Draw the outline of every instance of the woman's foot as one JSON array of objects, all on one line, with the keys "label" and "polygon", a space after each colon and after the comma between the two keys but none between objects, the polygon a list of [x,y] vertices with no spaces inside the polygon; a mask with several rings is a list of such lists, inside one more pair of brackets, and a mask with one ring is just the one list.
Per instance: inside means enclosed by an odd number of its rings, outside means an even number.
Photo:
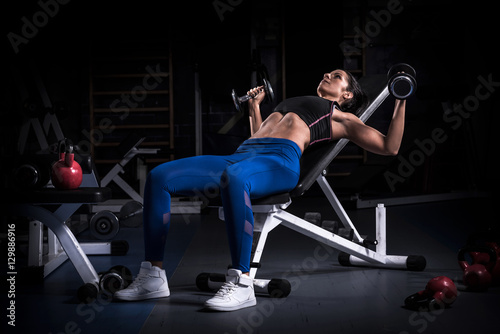
[{"label": "woman's foot", "polygon": [[136,301],[150,299],[168,297],[170,293],[166,276],[165,270],[161,269],[158,267],[154,266],[149,262],[141,262],[140,272],[132,283],[125,289],[117,291],[113,296],[115,299],[125,301]]},{"label": "woman's foot", "polygon": [[226,281],[213,298],[210,299],[205,302],[205,306],[210,309],[220,311],[233,311],[248,307],[255,306],[256,304],[256,300],[254,290],[253,279],[246,275],[243,275],[241,271],[236,269],[229,269],[226,277]]}]

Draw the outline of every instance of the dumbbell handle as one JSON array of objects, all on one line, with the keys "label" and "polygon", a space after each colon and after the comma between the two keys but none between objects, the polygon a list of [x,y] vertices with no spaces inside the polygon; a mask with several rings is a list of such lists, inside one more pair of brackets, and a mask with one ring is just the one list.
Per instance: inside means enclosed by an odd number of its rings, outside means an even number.
[{"label": "dumbbell handle", "polygon": [[240,97],[237,97],[240,103],[241,102],[245,102],[253,98],[253,97],[247,94]]},{"label": "dumbbell handle", "polygon": [[138,210],[137,210],[126,215],[122,217],[119,218],[121,219],[127,219],[135,216],[139,214],[143,213],[143,209],[142,208]]},{"label": "dumbbell handle", "polygon": [[[242,102],[246,102],[250,100],[251,99],[255,98],[258,94],[256,96],[252,97],[251,95],[247,94],[244,95],[240,97],[237,97],[240,103]],[[267,93],[265,84],[264,86],[260,86],[262,89],[262,91]],[[261,93],[260,91],[259,94]],[[269,89],[268,87],[267,89]]]}]

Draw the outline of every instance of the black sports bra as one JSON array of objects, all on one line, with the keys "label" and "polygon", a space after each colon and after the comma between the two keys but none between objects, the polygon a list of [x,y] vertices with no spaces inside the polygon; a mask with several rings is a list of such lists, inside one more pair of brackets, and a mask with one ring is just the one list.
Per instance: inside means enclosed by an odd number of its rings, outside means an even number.
[{"label": "black sports bra", "polygon": [[341,110],[337,102],[333,102],[317,96],[301,96],[287,99],[278,104],[274,110],[275,112],[279,112],[284,115],[290,112],[297,114],[310,128],[310,145],[327,140],[331,140],[331,116],[335,108]]}]

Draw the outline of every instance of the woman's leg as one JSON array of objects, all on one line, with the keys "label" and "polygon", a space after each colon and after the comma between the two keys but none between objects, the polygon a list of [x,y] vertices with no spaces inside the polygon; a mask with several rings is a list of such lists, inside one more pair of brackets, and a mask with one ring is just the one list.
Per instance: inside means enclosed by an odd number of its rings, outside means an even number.
[{"label": "woman's leg", "polygon": [[222,156],[201,156],[182,159],[163,164],[152,170],[148,175],[145,189],[143,218],[144,222],[145,261],[141,263],[140,270],[134,281],[125,289],[117,291],[113,297],[119,300],[134,301],[155,298],[169,297],[170,293],[165,270],[161,269],[164,253],[165,244],[170,224],[170,205],[171,195],[188,195],[203,194],[207,190],[219,187],[220,176],[227,164],[226,158]]},{"label": "woman's leg", "polygon": [[143,216],[144,226],[145,260],[150,262],[154,265],[161,267],[164,255],[165,244],[170,224],[170,213],[171,195],[177,195],[192,196],[207,193],[219,187],[220,176],[228,164],[228,159],[224,156],[196,156],[198,157],[185,158],[162,164],[152,170],[148,175],[145,188],[144,197],[144,211]]},{"label": "woman's leg", "polygon": [[248,157],[227,167],[222,176],[220,186],[228,237],[232,260],[232,269],[228,270],[225,283],[214,297],[205,302],[206,307],[214,310],[225,311],[232,311],[256,305],[256,301],[253,284],[253,279],[243,273],[249,273],[253,234],[253,216],[251,204],[251,199],[261,197],[275,193],[288,191],[294,188],[298,181],[300,165],[299,160],[301,153],[298,147],[291,148],[288,146],[282,147],[273,141],[268,148],[260,143],[244,154]]},{"label": "woman's leg", "polygon": [[298,181],[300,172],[299,159],[295,159],[291,162],[287,157],[281,154],[271,154],[255,155],[250,158],[228,166],[221,177],[221,195],[223,204],[233,268],[240,270],[244,273],[248,273],[250,269],[250,260],[253,236],[253,214],[251,204],[251,199],[258,198],[277,193],[289,191],[295,187]]}]

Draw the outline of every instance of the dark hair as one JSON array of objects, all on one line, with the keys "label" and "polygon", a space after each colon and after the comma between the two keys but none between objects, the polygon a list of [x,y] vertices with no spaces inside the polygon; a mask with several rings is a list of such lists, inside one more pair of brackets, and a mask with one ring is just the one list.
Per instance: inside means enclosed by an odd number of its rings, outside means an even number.
[{"label": "dark hair", "polygon": [[368,104],[368,98],[357,81],[351,73],[344,71],[347,75],[347,79],[348,85],[346,90],[353,93],[353,98],[343,101],[341,105],[340,105],[343,111],[353,113],[358,117]]}]

